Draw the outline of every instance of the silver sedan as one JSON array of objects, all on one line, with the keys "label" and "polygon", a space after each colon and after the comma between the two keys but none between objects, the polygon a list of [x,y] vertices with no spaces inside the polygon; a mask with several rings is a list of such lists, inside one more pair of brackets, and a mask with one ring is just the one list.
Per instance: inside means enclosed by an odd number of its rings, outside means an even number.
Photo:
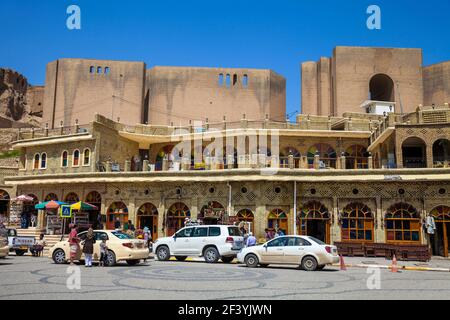
[{"label": "silver sedan", "polygon": [[244,263],[249,267],[255,267],[260,266],[265,267],[271,264],[282,265],[299,265],[303,270],[310,271],[321,270],[327,265],[340,262],[336,246],[328,245],[321,241],[313,237],[305,236],[282,236],[269,241],[262,245],[244,248],[238,253],[237,258],[240,263]]}]

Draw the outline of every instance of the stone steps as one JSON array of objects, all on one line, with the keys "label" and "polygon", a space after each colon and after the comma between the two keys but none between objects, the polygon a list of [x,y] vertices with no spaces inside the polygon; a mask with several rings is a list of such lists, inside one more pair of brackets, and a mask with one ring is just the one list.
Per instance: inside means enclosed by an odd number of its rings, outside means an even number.
[{"label": "stone steps", "polygon": [[[46,235],[45,234],[44,239],[46,241],[46,245],[44,249],[43,255],[47,257],[49,249],[61,240],[61,235]],[[42,230],[34,228],[29,228],[27,229],[17,229],[17,234],[20,236],[34,236],[36,240],[38,240],[42,232],[43,234],[45,230]],[[67,235],[64,237],[67,238]]]}]

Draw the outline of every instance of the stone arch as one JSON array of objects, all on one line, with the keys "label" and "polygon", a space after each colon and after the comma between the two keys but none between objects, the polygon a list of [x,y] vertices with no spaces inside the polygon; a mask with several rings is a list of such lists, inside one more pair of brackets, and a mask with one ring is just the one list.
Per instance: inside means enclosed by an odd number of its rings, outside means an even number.
[{"label": "stone arch", "polygon": [[402,150],[402,154],[403,166],[405,168],[426,168],[427,166],[426,146],[426,142],[422,139],[418,137],[414,136],[407,138],[403,141],[401,146]]},{"label": "stone arch", "polygon": [[170,236],[172,235],[180,229],[184,227],[184,223],[186,218],[190,218],[191,215],[189,207],[185,203],[181,202],[177,202],[172,204],[167,211],[167,214],[164,221],[167,228],[167,235]]},{"label": "stone arch", "polygon": [[433,163],[434,167],[448,167],[448,165],[450,161],[450,141],[447,139],[439,139],[434,142],[432,147],[433,151]]},{"label": "stone arch", "polygon": [[378,101],[395,102],[395,89],[394,82],[391,77],[385,74],[376,74],[370,79],[369,84],[369,100]]}]

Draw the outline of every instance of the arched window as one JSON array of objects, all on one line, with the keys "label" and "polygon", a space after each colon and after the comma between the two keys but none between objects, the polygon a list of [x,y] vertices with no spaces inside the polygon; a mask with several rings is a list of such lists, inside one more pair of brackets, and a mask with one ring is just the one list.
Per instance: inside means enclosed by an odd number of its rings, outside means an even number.
[{"label": "arched window", "polygon": [[95,67],[94,66],[90,66],[90,70],[89,68],[91,74],[95,73]]},{"label": "arched window", "polygon": [[254,226],[254,215],[252,211],[248,209],[242,209],[237,213],[237,217],[240,223],[241,222],[249,222],[251,225],[251,230],[254,234],[255,227]]},{"label": "arched window", "polygon": [[73,153],[72,166],[76,167],[79,166],[80,151],[77,149],[76,151],[75,149]]},{"label": "arched window", "polygon": [[279,209],[274,209],[269,213],[268,218],[268,229],[272,231],[276,231],[277,228],[282,230],[284,234],[287,234],[288,230],[288,219],[287,215],[283,210]]},{"label": "arched window", "polygon": [[47,167],[47,155],[46,153],[42,153],[41,158],[40,170],[41,169],[46,169]]},{"label": "arched window", "polygon": [[242,84],[244,88],[247,88],[248,86],[248,75],[246,74],[245,73],[242,80]]},{"label": "arched window", "polygon": [[87,194],[86,199],[86,203],[92,204],[97,206],[97,204],[101,204],[102,199],[100,193],[96,191],[91,191],[91,192]]},{"label": "arched window", "polygon": [[109,67],[105,67],[105,70],[104,71],[107,76],[110,72],[110,68]]},{"label": "arched window", "polygon": [[83,153],[83,166],[89,166],[90,164],[90,149],[88,148],[86,148]]},{"label": "arched window", "polygon": [[223,74],[219,74],[218,79],[218,84],[219,86],[223,86],[224,82],[224,76]]},{"label": "arched window", "polygon": [[101,74],[102,72],[102,67],[97,67],[97,74]]},{"label": "arched window", "polygon": [[330,145],[326,144],[315,144],[308,149],[308,155],[307,153],[308,163],[310,168],[314,168],[314,159],[316,154],[319,155],[319,168],[336,168],[336,152]]},{"label": "arched window", "polygon": [[58,201],[58,197],[57,195],[53,193],[50,193],[44,198],[44,202],[53,201]]},{"label": "arched window", "polygon": [[67,151],[63,151],[61,158],[61,166],[64,167],[68,167],[68,153]]},{"label": "arched window", "polygon": [[75,193],[73,192],[69,192],[71,193],[68,193],[64,199],[64,201],[70,204],[76,203],[80,201],[78,195]]},{"label": "arched window", "polygon": [[231,78],[230,74],[226,74],[226,87],[227,87],[229,88],[231,84]]},{"label": "arched window", "polygon": [[365,147],[358,145],[355,145],[348,147],[345,154],[346,158],[346,168],[349,169],[367,169],[368,167],[368,159],[367,150]]},{"label": "arched window", "polygon": [[413,206],[406,203],[399,203],[390,207],[387,211],[385,216],[386,232],[387,242],[420,242],[420,219],[419,215],[417,211]]},{"label": "arched window", "polygon": [[371,211],[368,206],[361,203],[351,203],[345,207],[342,213],[340,222],[341,226],[342,236],[342,241],[373,242],[374,219]]},{"label": "arched window", "polygon": [[237,74],[234,74],[233,77],[233,86],[235,86],[237,84],[238,78]]},{"label": "arched window", "polygon": [[33,169],[39,169],[40,163],[40,156],[39,154],[35,154],[34,158]]}]

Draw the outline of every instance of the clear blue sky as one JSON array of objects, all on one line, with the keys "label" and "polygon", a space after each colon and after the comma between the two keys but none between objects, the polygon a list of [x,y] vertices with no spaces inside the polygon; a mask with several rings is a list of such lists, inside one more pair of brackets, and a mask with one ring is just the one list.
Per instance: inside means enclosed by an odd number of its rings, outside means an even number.
[{"label": "clear blue sky", "polygon": [[[288,113],[300,109],[300,62],[316,60],[321,56],[329,56],[336,45],[403,47],[424,48],[424,65],[450,60],[450,0],[409,1],[401,0],[290,0],[227,0],[223,1],[185,0],[181,1],[159,0],[129,0],[125,1],[109,0],[14,0],[0,2],[0,11],[2,19],[2,40],[0,50],[0,66],[12,68],[24,74],[32,84],[45,84],[45,67],[48,62],[65,57],[145,61],[149,67],[153,65],[270,68],[287,78],[287,103]],[[80,5],[82,12],[82,30],[72,32],[66,28],[66,8],[72,4]],[[371,31],[366,28],[366,8],[372,4],[380,5],[382,12],[382,31]]]}]

